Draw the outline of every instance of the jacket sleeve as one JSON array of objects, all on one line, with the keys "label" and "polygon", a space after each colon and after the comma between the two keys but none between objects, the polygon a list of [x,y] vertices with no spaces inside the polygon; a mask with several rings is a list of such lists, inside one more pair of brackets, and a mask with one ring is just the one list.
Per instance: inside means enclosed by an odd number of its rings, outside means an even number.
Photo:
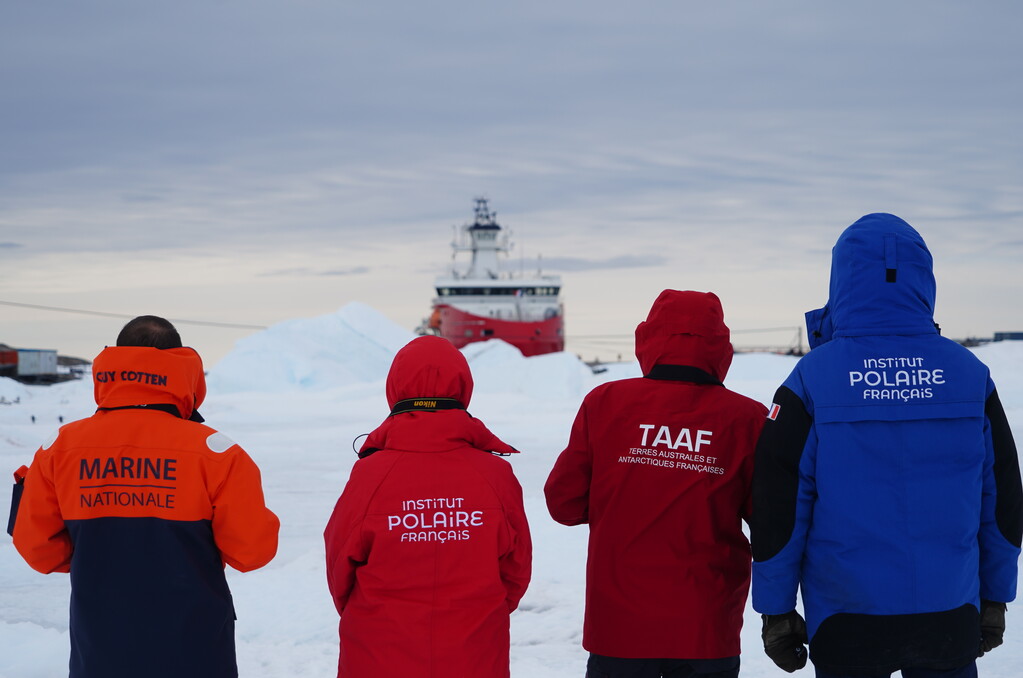
[{"label": "jacket sleeve", "polygon": [[526,591],[531,578],[532,546],[530,532],[523,504],[521,487],[509,468],[509,480],[504,502],[509,533],[509,542],[507,550],[501,555],[499,563],[501,579],[506,590],[506,598],[509,611],[514,611]]},{"label": "jacket sleeve", "polygon": [[[751,521],[753,508],[752,497],[752,488],[755,454],[751,454],[744,458],[740,473],[748,489],[747,495],[741,509],[740,517],[749,525]],[[742,441],[750,446],[747,449],[755,449],[765,423],[768,411],[761,403],[756,403],[758,418],[753,422],[748,439]]]},{"label": "jacket sleeve", "polygon": [[1017,452],[1010,428],[996,390],[989,384],[990,394],[986,402],[985,412],[986,416],[985,427],[986,459],[984,470],[980,529],[979,534],[980,556],[980,595],[982,599],[1003,603],[1014,600],[1016,592],[1018,560],[1023,533],[1023,496]]},{"label": "jacket sleeve", "polygon": [[211,497],[213,508],[212,530],[215,542],[225,562],[241,572],[251,571],[266,565],[276,555],[280,523],[276,515],[266,507],[262,489],[260,472],[256,464],[240,446],[235,445],[223,454],[231,456],[219,470],[222,475]]},{"label": "jacket sleeve", "polygon": [[815,481],[816,438],[813,434],[812,419],[800,394],[798,373],[794,372],[785,385],[778,389],[767,420],[759,438],[755,455],[753,482],[753,510],[750,524],[753,557],[752,592],[754,609],[760,613],[773,615],[786,613],[795,609],[804,549],[816,494]]},{"label": "jacket sleeve", "polygon": [[53,455],[46,449],[39,449],[26,476],[13,536],[15,547],[29,565],[34,569],[45,574],[56,572],[69,572],[73,546],[61,512],[53,479]]},{"label": "jacket sleeve", "polygon": [[582,404],[573,424],[568,444],[564,451],[560,454],[547,480],[544,490],[549,513],[555,521],[569,526],[588,523],[589,496],[592,476],[593,454],[590,446],[587,410],[589,397]]},{"label": "jacket sleeve", "polygon": [[356,569],[367,562],[370,550],[370,541],[364,533],[363,524],[369,501],[363,487],[365,482],[361,472],[364,462],[356,462],[348,482],[336,504],[324,532],[326,559],[326,569],[328,588],[339,615],[343,613],[355,584]]}]

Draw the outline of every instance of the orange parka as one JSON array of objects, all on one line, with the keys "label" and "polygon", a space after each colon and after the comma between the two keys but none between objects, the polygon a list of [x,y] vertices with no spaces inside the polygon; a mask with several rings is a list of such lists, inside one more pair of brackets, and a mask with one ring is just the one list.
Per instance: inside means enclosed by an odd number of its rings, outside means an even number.
[{"label": "orange parka", "polygon": [[94,361],[93,374],[98,411],[91,417],[62,426],[56,436],[38,450],[27,475],[14,530],[14,545],[31,567],[43,573],[71,572],[71,678],[136,676],[236,677],[234,650],[234,609],[224,574],[224,563],[244,572],[267,564],[276,554],[279,520],[265,505],[258,468],[246,452],[225,435],[191,419],[206,394],[202,361],[191,348],[114,347],[105,349]]}]

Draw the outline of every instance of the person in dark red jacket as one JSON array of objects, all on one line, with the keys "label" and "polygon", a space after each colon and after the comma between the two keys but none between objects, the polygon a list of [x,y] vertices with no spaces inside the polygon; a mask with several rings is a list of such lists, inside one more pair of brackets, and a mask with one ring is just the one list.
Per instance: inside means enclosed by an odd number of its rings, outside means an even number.
[{"label": "person in dark red jacket", "polygon": [[712,293],[664,290],[636,331],[636,353],[645,377],[609,382],[588,393],[574,422],[567,447],[558,458],[545,486],[548,509],[555,520],[566,525],[590,524],[583,645],[589,652],[587,678],[648,678],[697,675],[703,678],[730,678],[738,675],[741,627],[750,578],[751,554],[741,523],[749,519],[754,448],[768,410],[762,405],[722,386],[733,352],[719,299]]},{"label": "person in dark red jacket", "polygon": [[494,455],[516,452],[466,412],[474,386],[466,359],[449,341],[430,336],[415,339],[397,353],[386,381],[386,397],[392,413],[366,440],[324,532],[328,586],[340,617],[340,678],[421,678],[444,677],[505,678],[509,675],[509,618],[528,586],[531,567],[531,544],[520,487],[508,463]]},{"label": "person in dark red jacket", "polygon": [[37,452],[25,479],[20,504],[13,520],[14,545],[31,567],[42,573],[69,572],[72,592],[70,614],[70,678],[233,678],[237,676],[234,639],[235,611],[225,575],[225,563],[243,572],[262,567],[276,555],[279,521],[264,503],[259,469],[245,451],[223,434],[203,424],[197,412],[206,392],[202,361],[194,349],[184,347],[172,323],[155,316],[140,316],[124,326],[115,346],[104,349],[92,364],[97,411],[91,417],[67,424]]}]

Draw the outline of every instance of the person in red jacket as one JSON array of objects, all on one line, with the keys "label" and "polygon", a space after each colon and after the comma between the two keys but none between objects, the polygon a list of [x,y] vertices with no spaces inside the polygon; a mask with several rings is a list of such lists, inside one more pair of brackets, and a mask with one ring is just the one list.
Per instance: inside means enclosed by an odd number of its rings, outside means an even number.
[{"label": "person in red jacket", "polygon": [[91,417],[67,424],[37,452],[26,476],[13,528],[14,545],[30,566],[42,573],[69,572],[71,580],[70,638],[71,642],[70,678],[234,678],[237,674],[234,641],[235,614],[224,571],[226,563],[243,572],[268,564],[277,551],[279,520],[264,504],[259,469],[245,451],[223,434],[203,424],[197,410],[206,393],[202,361],[194,349],[183,347],[174,325],[157,316],[140,316],[123,327],[115,347],[105,348],[92,364],[97,411]]},{"label": "person in red jacket", "polygon": [[654,678],[662,676],[732,678],[738,675],[741,627],[750,578],[751,554],[741,523],[750,518],[753,453],[767,411],[764,406],[722,386],[733,352],[719,299],[712,293],[666,290],[659,295],[645,320],[636,329],[636,353],[645,377],[604,383],[586,395],[573,425],[567,447],[558,458],[544,488],[551,517],[565,525],[590,524],[583,645],[589,652],[587,678]]},{"label": "person in red jacket", "polygon": [[466,412],[474,385],[466,359],[450,342],[437,336],[417,337],[397,353],[386,380],[386,396],[392,414],[365,440],[346,486],[325,529],[327,584],[340,617],[340,678],[426,678],[441,677],[506,678],[509,674],[509,617],[526,590],[531,572],[531,544],[520,487],[508,463],[494,455],[516,452]]}]

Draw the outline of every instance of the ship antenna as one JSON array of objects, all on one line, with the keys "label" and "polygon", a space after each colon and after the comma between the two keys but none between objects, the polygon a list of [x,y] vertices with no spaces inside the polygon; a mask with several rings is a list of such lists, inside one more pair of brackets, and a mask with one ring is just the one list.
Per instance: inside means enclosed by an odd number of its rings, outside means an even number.
[{"label": "ship antenna", "polygon": [[488,203],[488,199],[484,197],[477,197],[475,200],[474,214],[475,218],[475,225],[495,225],[497,213],[489,211]]}]

